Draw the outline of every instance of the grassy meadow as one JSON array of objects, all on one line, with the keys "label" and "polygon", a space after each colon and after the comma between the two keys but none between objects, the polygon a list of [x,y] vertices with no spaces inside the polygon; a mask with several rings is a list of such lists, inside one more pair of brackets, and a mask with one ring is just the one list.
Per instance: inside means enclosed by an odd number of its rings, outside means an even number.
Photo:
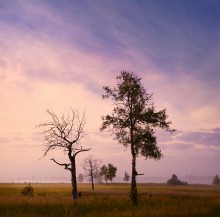
[{"label": "grassy meadow", "polygon": [[130,184],[99,184],[95,185],[95,191],[92,193],[90,184],[79,184],[78,189],[82,194],[77,203],[73,203],[71,196],[71,188],[70,184],[32,184],[34,191],[34,196],[30,197],[21,195],[21,190],[27,185],[23,184],[0,184],[0,217],[38,217],[40,216],[51,217],[131,217],[203,217],[207,216],[214,217],[220,217],[220,186],[198,185],[176,186],[169,186],[165,184],[138,184],[139,202],[138,206],[134,206],[130,203],[129,194]]}]

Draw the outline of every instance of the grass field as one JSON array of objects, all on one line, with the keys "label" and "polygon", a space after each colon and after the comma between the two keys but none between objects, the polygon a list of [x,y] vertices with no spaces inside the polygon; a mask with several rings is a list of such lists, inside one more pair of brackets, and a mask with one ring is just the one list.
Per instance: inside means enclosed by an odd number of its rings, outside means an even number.
[{"label": "grass field", "polygon": [[91,184],[79,184],[78,189],[82,194],[77,203],[73,203],[71,196],[71,188],[70,184],[32,184],[34,191],[34,196],[30,197],[21,195],[21,191],[25,186],[25,184],[0,184],[0,217],[37,217],[41,216],[50,217],[125,217],[192,217],[203,217],[207,216],[214,217],[220,217],[220,186],[197,185],[179,186],[169,186],[165,184],[138,184],[139,200],[139,206],[132,206],[129,199],[129,194],[130,184],[108,184],[110,185],[101,184],[95,185],[95,192],[91,192]]}]

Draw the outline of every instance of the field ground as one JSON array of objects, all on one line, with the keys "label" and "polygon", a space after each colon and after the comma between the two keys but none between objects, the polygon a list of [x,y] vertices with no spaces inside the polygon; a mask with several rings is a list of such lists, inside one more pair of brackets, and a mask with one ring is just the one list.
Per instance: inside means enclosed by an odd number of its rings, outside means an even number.
[{"label": "field ground", "polygon": [[78,189],[82,194],[77,203],[73,203],[71,196],[71,184],[32,184],[34,191],[34,196],[30,197],[21,195],[21,190],[27,185],[23,184],[0,184],[0,217],[41,217],[39,216],[51,217],[128,217],[204,217],[208,216],[213,217],[220,217],[220,186],[198,185],[176,186],[169,186],[165,184],[138,184],[139,202],[138,206],[134,206],[130,203],[129,194],[130,184],[99,184],[95,185],[95,191],[92,193],[90,184],[79,184]]}]

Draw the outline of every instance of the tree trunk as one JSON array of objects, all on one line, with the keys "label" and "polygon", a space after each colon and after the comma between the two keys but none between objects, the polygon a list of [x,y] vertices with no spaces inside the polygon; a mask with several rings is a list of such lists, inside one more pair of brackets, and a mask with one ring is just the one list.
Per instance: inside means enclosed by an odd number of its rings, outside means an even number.
[{"label": "tree trunk", "polygon": [[136,168],[136,156],[133,152],[132,155],[132,172],[131,187],[131,199],[134,205],[137,205],[137,192],[136,177],[136,173],[137,175]]},{"label": "tree trunk", "polygon": [[[130,133],[131,147],[132,163],[132,171],[131,188],[131,200],[134,205],[137,205],[138,201],[137,200],[137,192],[136,177],[137,173],[136,168],[136,156],[134,140],[134,124],[132,120],[133,120],[133,116],[131,112],[130,121],[131,126]],[[131,110],[132,112],[132,107]]]},{"label": "tree trunk", "polygon": [[78,198],[77,184],[76,173],[75,158],[74,156],[71,160],[71,167],[72,165],[71,169],[71,173],[72,189],[72,195],[74,202],[75,200],[75,203]]},{"label": "tree trunk", "polygon": [[93,176],[91,177],[92,185],[92,189],[94,192],[94,183]]},{"label": "tree trunk", "polygon": [[90,163],[91,175],[90,173],[92,186],[92,191],[94,191],[94,183],[93,170],[93,165],[91,160],[90,159]]}]

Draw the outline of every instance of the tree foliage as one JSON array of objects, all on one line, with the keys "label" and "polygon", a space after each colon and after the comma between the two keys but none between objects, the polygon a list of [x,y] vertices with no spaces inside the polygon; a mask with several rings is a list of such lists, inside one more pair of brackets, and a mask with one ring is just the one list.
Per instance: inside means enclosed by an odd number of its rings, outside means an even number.
[{"label": "tree foliage", "polygon": [[136,169],[136,158],[140,155],[144,156],[146,159],[151,158],[158,160],[163,156],[157,144],[154,128],[158,127],[170,132],[175,131],[170,128],[171,122],[167,120],[168,117],[166,113],[166,108],[157,112],[152,101],[152,94],[148,93],[141,83],[141,78],[137,77],[133,72],[122,71],[120,75],[116,77],[117,83],[115,87],[104,86],[103,88],[105,92],[102,97],[105,99],[109,98],[113,101],[114,107],[111,115],[107,115],[102,117],[103,122],[100,130],[104,130],[108,128],[112,131],[114,137],[118,142],[126,147],[130,146],[132,158],[132,169],[131,192],[131,197],[134,204],[137,204],[136,176],[139,175]]},{"label": "tree foliage", "polygon": [[68,162],[62,163],[58,162],[55,158],[51,158],[52,161],[58,165],[71,172],[72,192],[72,196],[75,201],[78,197],[77,187],[76,170],[76,156],[80,153],[85,151],[89,151],[91,149],[86,149],[81,146],[80,142],[84,134],[85,119],[85,115],[84,113],[81,119],[77,111],[71,110],[71,115],[63,115],[59,118],[53,111],[47,110],[50,120],[44,122],[38,125],[38,127],[42,128],[42,134],[45,144],[46,149],[43,156],[46,156],[51,150],[59,149],[67,153],[68,157]]},{"label": "tree foliage", "polygon": [[106,183],[108,182],[108,180],[112,182],[113,178],[116,177],[117,167],[116,167],[112,164],[109,163],[106,167],[106,165],[103,165],[101,168],[100,175],[103,176]]},{"label": "tree foliage", "polygon": [[115,77],[119,82],[117,83],[117,87],[110,88],[109,86],[105,86],[104,89],[106,93],[103,95],[103,99],[110,98],[114,101],[115,106],[111,115],[102,116],[103,122],[101,129],[102,130],[106,129],[107,127],[111,127],[116,140],[125,146],[132,145],[133,150],[135,155],[137,156],[140,154],[147,158],[161,159],[162,155],[161,152],[157,145],[156,140],[155,133],[153,129],[155,127],[159,127],[172,132],[169,126],[170,126],[171,122],[167,120],[166,109],[156,112],[155,107],[152,102],[152,94],[147,93],[140,81],[141,79],[136,76],[132,73],[129,73],[125,71],[122,71],[120,76]]}]

